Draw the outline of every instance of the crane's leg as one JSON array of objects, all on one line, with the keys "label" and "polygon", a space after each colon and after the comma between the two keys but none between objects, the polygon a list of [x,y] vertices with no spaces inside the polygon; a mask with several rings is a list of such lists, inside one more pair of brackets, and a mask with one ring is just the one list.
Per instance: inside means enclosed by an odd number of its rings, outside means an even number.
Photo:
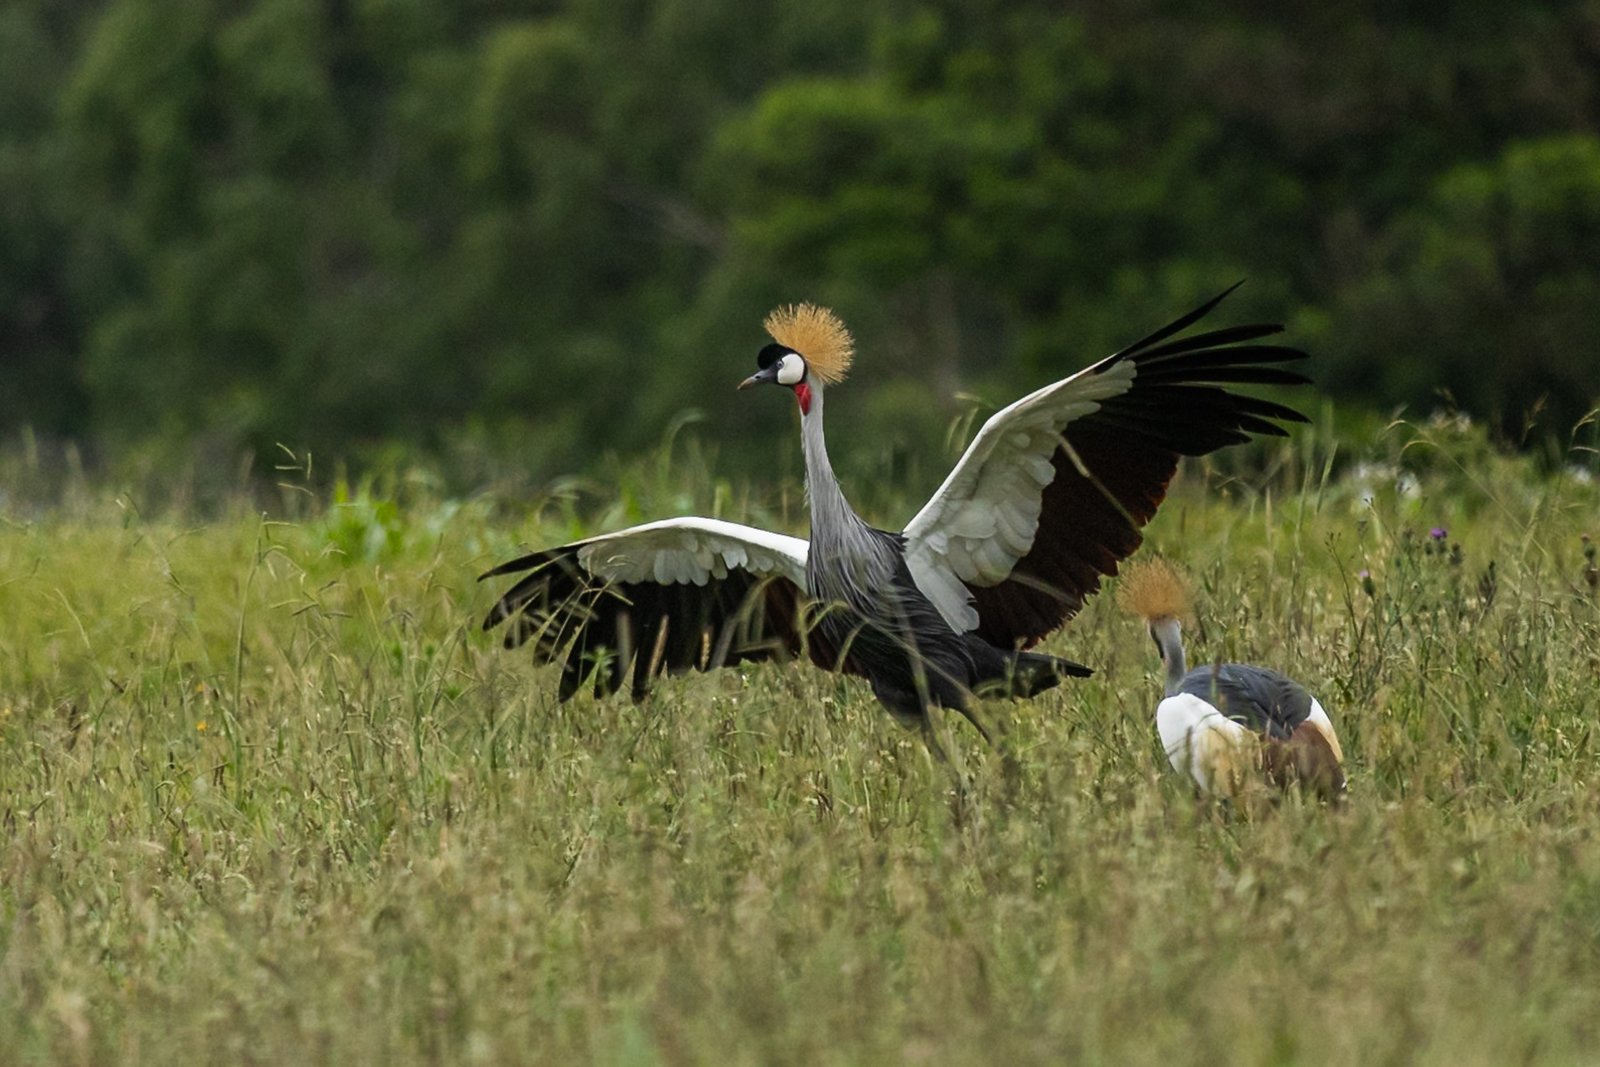
[{"label": "crane's leg", "polygon": [[995,733],[982,714],[977,697],[967,683],[946,670],[919,657],[913,661],[916,676],[918,701],[925,707],[934,705],[955,710],[973,726],[991,747],[995,747]]},{"label": "crane's leg", "polygon": [[943,765],[954,767],[949,751],[940,739],[940,732],[930,710],[921,717],[919,731],[930,753]]},{"label": "crane's leg", "polygon": [[975,778],[965,762],[960,746],[952,741],[947,747],[942,738],[949,720],[935,713],[945,710],[931,704],[924,707],[924,734],[930,752],[936,755],[950,774],[953,785],[948,794],[949,807],[957,828],[965,831],[978,814],[975,804]]},{"label": "crane's leg", "polygon": [[933,702],[921,699],[917,693],[897,687],[883,679],[873,679],[872,686],[875,696],[899,724],[918,731],[932,762],[944,768],[954,779],[956,796],[963,804],[968,794],[967,770],[958,746],[946,743],[940,720],[936,717],[937,707]]},{"label": "crane's leg", "polygon": [[987,724],[977,704],[976,698],[967,693],[964,698],[955,702],[955,708],[967,721],[973,725],[988,744],[992,747],[998,747],[995,731]]},{"label": "crane's leg", "polygon": [[975,695],[969,694],[966,701],[958,705],[959,710],[980,732],[1000,759],[1002,777],[1008,796],[1014,797],[1022,779],[1022,769],[1015,746],[1008,735],[1005,715],[994,718],[992,727],[988,725],[979,700]]}]

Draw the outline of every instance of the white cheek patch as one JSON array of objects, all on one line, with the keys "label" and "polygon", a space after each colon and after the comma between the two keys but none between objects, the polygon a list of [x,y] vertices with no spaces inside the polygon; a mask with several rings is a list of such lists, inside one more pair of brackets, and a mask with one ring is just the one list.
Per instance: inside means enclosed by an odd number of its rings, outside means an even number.
[{"label": "white cheek patch", "polygon": [[800,357],[792,352],[783,356],[778,364],[776,380],[779,384],[790,386],[797,384],[802,380],[805,374],[805,363]]}]

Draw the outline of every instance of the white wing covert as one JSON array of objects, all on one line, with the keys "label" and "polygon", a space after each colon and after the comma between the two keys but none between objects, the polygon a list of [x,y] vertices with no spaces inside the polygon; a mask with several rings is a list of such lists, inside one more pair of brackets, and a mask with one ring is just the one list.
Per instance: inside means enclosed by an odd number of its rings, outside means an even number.
[{"label": "white wing covert", "polygon": [[977,629],[980,621],[969,586],[991,586],[1005,580],[1032,547],[1038,528],[1045,490],[1058,474],[1051,458],[1063,445],[1063,431],[1075,419],[1098,412],[1101,401],[1124,392],[1133,379],[1134,365],[1126,362],[1103,370],[1092,368],[1026,396],[991,416],[945,481],[906,528],[906,558],[913,577],[953,626],[962,631]]},{"label": "white wing covert", "polygon": [[1139,529],[1153,517],[1182,456],[1202,455],[1256,435],[1284,436],[1276,421],[1307,421],[1291,408],[1226,389],[1224,384],[1302,384],[1305,377],[1273,365],[1305,358],[1303,352],[1283,346],[1249,343],[1282,330],[1277,324],[1240,325],[1169,341],[1214,308],[1228,292],[1124,350],[1012,404],[989,418],[946,480],[905,529],[907,564],[917,584],[957,630],[973,631],[999,647],[1030,646],[1071,618],[1143,539]]},{"label": "white wing covert", "polygon": [[509,649],[531,641],[537,663],[556,662],[566,652],[558,697],[570,698],[593,668],[596,696],[619,690],[630,666],[633,670],[632,693],[642,698],[654,677],[666,671],[706,670],[742,661],[794,655],[803,647],[801,619],[808,541],[716,519],[685,517],[650,523],[526,555],[486,572],[480,579],[515,573],[526,574],[497,601],[482,624],[486,631],[510,619],[503,641]]}]

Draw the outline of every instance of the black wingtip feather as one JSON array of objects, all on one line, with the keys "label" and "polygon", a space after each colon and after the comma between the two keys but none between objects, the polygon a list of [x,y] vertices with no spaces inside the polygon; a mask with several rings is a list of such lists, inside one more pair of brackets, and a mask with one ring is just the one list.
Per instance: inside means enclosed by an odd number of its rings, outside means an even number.
[{"label": "black wingtip feather", "polygon": [[1143,352],[1132,358],[1144,376],[1154,372],[1167,373],[1178,370],[1232,366],[1251,366],[1297,362],[1307,359],[1308,355],[1303,350],[1284,345],[1262,344],[1232,344],[1223,346],[1204,347],[1173,354],[1160,350],[1162,354],[1156,357]]},{"label": "black wingtip feather", "polygon": [[1135,354],[1150,346],[1154,345],[1179,332],[1206,316],[1227,297],[1244,283],[1243,278],[1205,303],[1171,323],[1115,354],[1113,360],[1121,359]]},{"label": "black wingtip feather", "polygon": [[1280,323],[1255,323],[1222,328],[1178,339],[1140,351],[1137,356],[1140,363],[1210,347],[1241,344],[1282,333],[1284,328]]},{"label": "black wingtip feather", "polygon": [[1141,380],[1153,383],[1181,383],[1199,381],[1214,384],[1244,384],[1294,386],[1310,384],[1310,378],[1297,372],[1259,365],[1247,365],[1236,367],[1223,367],[1210,370],[1203,375],[1196,375],[1181,369],[1165,373],[1141,371]]},{"label": "black wingtip feather", "polygon": [[477,581],[483,581],[490,578],[530,570],[547,561],[551,554],[548,550],[528,554],[498,565],[478,575]]}]

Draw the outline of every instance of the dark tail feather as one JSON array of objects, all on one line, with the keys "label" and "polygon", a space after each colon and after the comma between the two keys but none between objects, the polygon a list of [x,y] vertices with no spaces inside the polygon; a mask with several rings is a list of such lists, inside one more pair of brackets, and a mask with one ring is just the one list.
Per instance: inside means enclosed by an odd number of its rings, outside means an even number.
[{"label": "dark tail feather", "polygon": [[1055,687],[1066,677],[1087,677],[1093,674],[1092,669],[1072,661],[1040,653],[1020,651],[1010,655],[1011,697],[1028,698]]}]

